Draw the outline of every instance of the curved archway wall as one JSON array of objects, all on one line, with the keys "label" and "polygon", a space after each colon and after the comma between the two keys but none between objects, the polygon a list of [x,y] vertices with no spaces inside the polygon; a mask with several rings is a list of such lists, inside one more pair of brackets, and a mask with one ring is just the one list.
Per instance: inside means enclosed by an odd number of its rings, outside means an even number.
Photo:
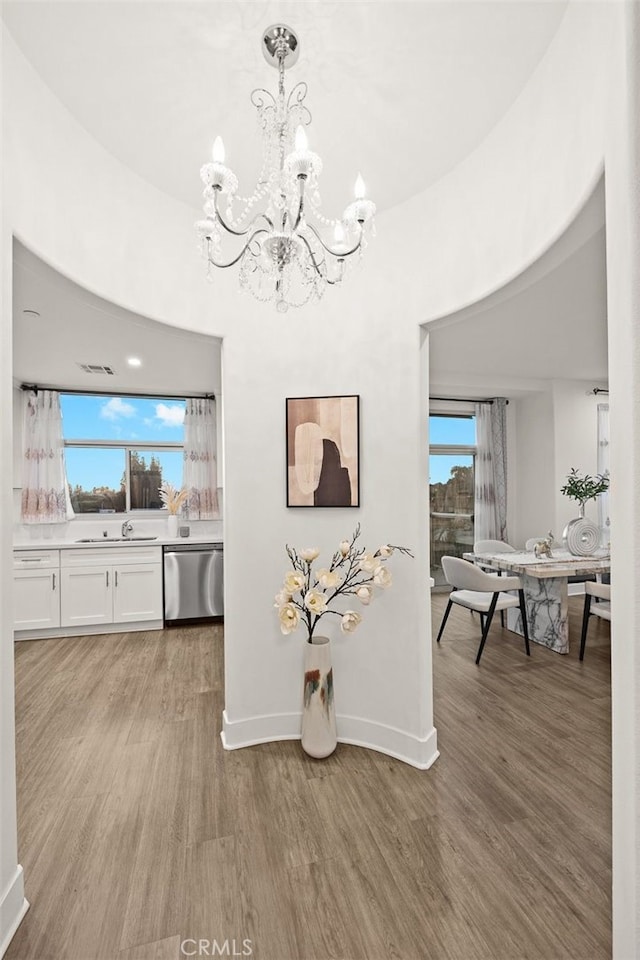
[{"label": "curved archway wall", "polygon": [[[340,738],[385,751],[426,769],[438,756],[432,711],[428,578],[426,423],[428,404],[428,333],[419,325],[483,297],[525,268],[560,234],[589,193],[601,171],[603,146],[604,55],[609,36],[608,5],[571,3],[550,49],[517,102],[476,151],[441,181],[412,202],[380,216],[378,238],[370,245],[363,270],[321,304],[283,317],[235,293],[235,277],[219,276],[213,288],[204,282],[202,264],[194,254],[192,223],[196,212],[169,199],[125,169],[90,139],[42,84],[7,34],[3,35],[5,108],[3,219],[2,433],[0,446],[3,515],[10,516],[11,357],[10,242],[12,234],[71,279],[128,309],[186,328],[223,337],[223,409],[225,444],[226,688],[224,735],[227,747],[298,735],[302,636],[281,637],[271,605],[285,567],[284,542],[329,550],[360,521],[367,546],[390,540],[415,548],[416,562],[396,558],[394,588],[365,613],[360,631],[350,638],[336,637],[334,651]],[[285,509],[284,397],[353,393],[361,395],[361,510],[306,511]],[[4,899],[0,943],[22,903],[22,880],[16,865],[11,649],[5,639],[2,650],[3,754],[1,895]],[[2,636],[10,637],[11,544],[9,524],[2,525]]]}]

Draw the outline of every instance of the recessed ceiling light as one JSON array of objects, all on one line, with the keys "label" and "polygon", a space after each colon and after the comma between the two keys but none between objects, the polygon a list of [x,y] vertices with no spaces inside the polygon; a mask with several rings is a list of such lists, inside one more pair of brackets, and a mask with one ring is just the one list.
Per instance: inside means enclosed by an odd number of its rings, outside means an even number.
[{"label": "recessed ceiling light", "polygon": [[142,365],[142,361],[139,358],[135,357],[128,357],[127,360],[128,365],[134,367],[139,367]]},{"label": "recessed ceiling light", "polygon": [[23,309],[23,315],[29,318],[39,318],[41,314],[37,311],[32,309]]}]

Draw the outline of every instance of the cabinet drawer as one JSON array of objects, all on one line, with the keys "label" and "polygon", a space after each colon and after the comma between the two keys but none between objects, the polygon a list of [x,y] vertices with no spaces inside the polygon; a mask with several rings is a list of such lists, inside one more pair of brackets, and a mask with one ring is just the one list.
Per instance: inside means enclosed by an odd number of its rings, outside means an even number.
[{"label": "cabinet drawer", "polygon": [[14,570],[29,569],[45,569],[58,568],[60,564],[60,555],[58,550],[15,550],[13,557]]},{"label": "cabinet drawer", "polygon": [[103,548],[70,548],[61,551],[61,568],[97,566],[120,566],[125,564],[150,563],[161,563],[163,549],[159,546],[152,546],[141,547],[132,545],[123,547]]}]

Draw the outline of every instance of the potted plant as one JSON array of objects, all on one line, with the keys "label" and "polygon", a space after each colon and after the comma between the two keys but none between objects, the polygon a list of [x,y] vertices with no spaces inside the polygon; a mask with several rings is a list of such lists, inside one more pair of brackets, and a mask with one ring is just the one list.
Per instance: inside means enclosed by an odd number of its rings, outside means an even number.
[{"label": "potted plant", "polygon": [[605,474],[599,474],[594,477],[587,474],[581,477],[578,470],[572,467],[570,473],[567,475],[566,482],[561,488],[560,492],[570,498],[578,501],[580,505],[580,517],[584,517],[585,504],[607,490],[609,486],[609,476]]},{"label": "potted plant", "polygon": [[168,515],[167,520],[169,537],[174,538],[177,536],[178,519],[178,514],[181,510],[187,498],[188,492],[184,487],[179,490],[169,482],[166,481],[161,484],[159,491],[159,496],[163,506],[167,509]]},{"label": "potted plant", "polygon": [[605,492],[609,486],[609,476],[605,474],[599,474],[594,477],[587,474],[581,476],[576,468],[571,468],[565,483],[561,488],[561,493],[579,502],[579,516],[568,523],[563,532],[564,541],[568,550],[573,554],[579,556],[592,556],[598,548],[600,543],[600,530],[597,525],[585,517],[584,512],[586,502]]}]

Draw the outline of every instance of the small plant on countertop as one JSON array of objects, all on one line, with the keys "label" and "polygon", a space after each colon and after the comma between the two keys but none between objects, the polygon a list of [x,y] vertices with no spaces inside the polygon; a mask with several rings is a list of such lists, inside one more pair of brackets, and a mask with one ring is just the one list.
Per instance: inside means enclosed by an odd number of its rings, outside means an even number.
[{"label": "small plant on countertop", "polygon": [[186,488],[176,489],[174,485],[168,482],[163,482],[159,490],[159,495],[163,504],[167,509],[169,515],[175,515],[179,512],[187,497],[187,492]]}]

